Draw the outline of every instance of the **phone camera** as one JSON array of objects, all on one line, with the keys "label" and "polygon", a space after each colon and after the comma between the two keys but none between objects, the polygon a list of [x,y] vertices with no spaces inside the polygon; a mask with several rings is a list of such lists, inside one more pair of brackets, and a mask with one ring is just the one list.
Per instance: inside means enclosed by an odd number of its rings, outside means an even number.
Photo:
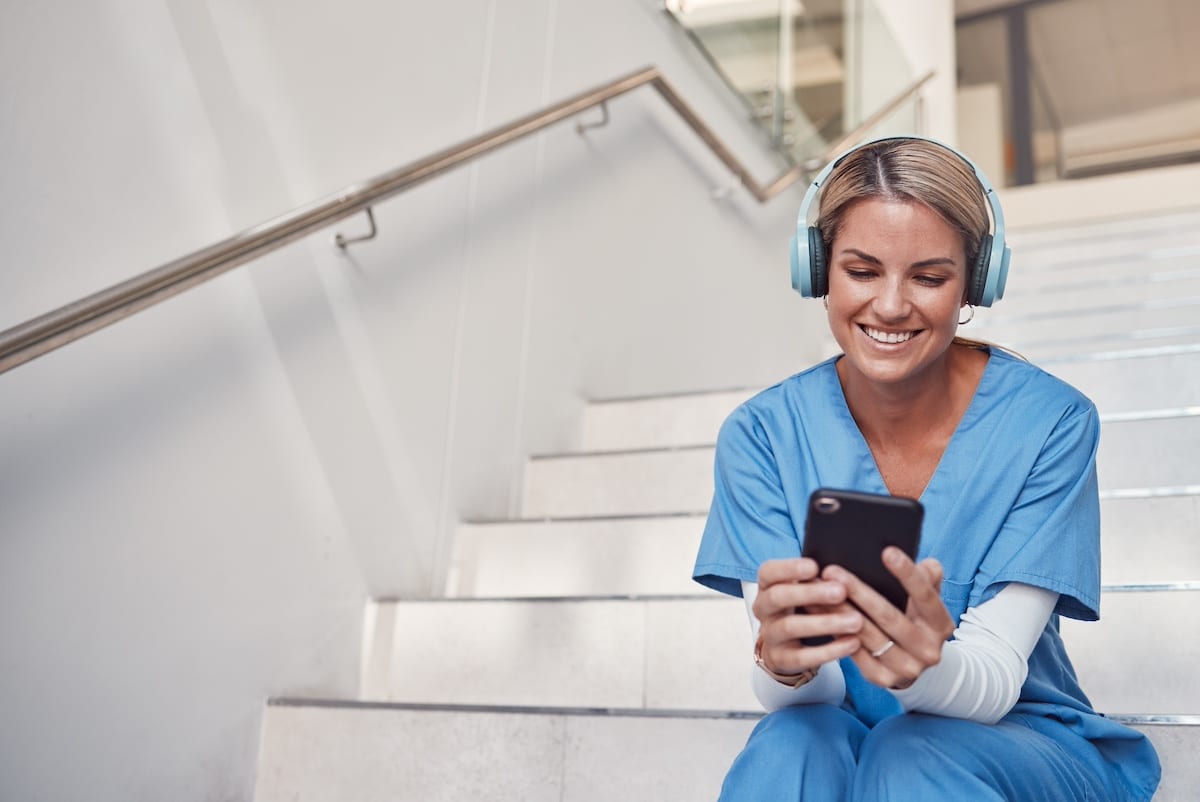
[{"label": "phone camera", "polygon": [[813,504],[814,508],[818,513],[827,514],[836,513],[840,508],[841,504],[839,500],[835,498],[822,496],[816,499]]}]

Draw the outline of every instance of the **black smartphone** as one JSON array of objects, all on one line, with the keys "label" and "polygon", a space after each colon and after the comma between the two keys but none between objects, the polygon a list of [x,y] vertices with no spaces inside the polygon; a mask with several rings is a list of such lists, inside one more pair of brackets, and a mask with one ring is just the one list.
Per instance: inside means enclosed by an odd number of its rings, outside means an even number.
[{"label": "black smartphone", "polygon": [[[918,550],[924,511],[919,501],[905,497],[822,488],[811,493],[807,511],[802,556],[814,559],[820,566],[839,565],[859,577],[901,611],[905,610],[908,597],[904,587],[882,562],[882,552],[886,546],[896,546],[915,560]],[[802,639],[807,646],[830,642],[831,637]]]}]

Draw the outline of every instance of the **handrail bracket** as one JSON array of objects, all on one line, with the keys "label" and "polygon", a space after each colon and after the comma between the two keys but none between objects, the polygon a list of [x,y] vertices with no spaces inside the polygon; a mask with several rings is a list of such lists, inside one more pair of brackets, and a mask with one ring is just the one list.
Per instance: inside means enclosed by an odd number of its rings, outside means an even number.
[{"label": "handrail bracket", "polygon": [[601,121],[589,123],[581,122],[577,122],[576,127],[576,131],[580,136],[584,136],[586,131],[591,129],[600,128],[608,125],[610,118],[607,101],[602,101],[599,105],[602,115]]},{"label": "handrail bracket", "polygon": [[375,238],[378,232],[375,218],[373,212],[373,207],[369,206],[364,209],[371,228],[367,234],[354,237],[347,237],[338,231],[334,238],[334,242],[338,248],[345,250],[347,246],[353,243],[367,241]]}]

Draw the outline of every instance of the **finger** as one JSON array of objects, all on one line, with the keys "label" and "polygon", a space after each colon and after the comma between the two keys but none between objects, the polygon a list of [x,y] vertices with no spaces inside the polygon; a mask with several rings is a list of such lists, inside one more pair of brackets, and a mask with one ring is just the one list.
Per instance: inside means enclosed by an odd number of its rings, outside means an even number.
[{"label": "finger", "polygon": [[838,583],[819,579],[805,582],[777,583],[760,590],[755,599],[752,608],[755,615],[760,620],[792,614],[796,608],[843,603],[846,597],[846,587]]},{"label": "finger", "polygon": [[780,619],[773,628],[772,635],[781,639],[795,640],[825,636],[857,635],[864,625],[864,616],[857,610],[852,608],[842,611],[825,613],[807,612],[794,614]]},{"label": "finger", "polygon": [[899,610],[880,594],[852,573],[839,566],[827,566],[821,574],[824,579],[842,583],[846,586],[847,598],[878,626],[889,633],[898,640],[907,632],[908,620],[903,612]]},{"label": "finger", "polygon": [[778,673],[795,673],[861,652],[861,642],[857,636],[849,635],[838,637],[828,643],[817,646],[805,646],[796,641],[788,641],[781,644],[768,644],[764,641],[763,652],[764,660],[769,668]]},{"label": "finger", "polygon": [[944,578],[944,569],[940,562],[935,558],[930,557],[923,560],[918,564],[923,568],[929,576],[932,583],[939,590]]},{"label": "finger", "polygon": [[915,564],[904,552],[894,547],[887,547],[883,553],[883,560],[886,567],[901,582],[909,596],[908,609],[918,617],[929,623],[935,630],[940,631],[948,624],[953,623],[940,595],[942,567],[936,560],[926,560],[920,565]]},{"label": "finger", "polygon": [[769,560],[761,564],[758,570],[757,577],[760,590],[775,584],[783,582],[800,582],[815,579],[819,573],[819,567],[815,561],[809,558],[789,558],[785,559]]}]

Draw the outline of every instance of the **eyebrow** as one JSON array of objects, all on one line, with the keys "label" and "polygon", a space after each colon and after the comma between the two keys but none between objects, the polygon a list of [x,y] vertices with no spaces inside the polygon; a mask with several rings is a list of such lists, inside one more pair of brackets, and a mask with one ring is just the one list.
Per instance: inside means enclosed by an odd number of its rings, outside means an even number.
[{"label": "eyebrow", "polygon": [[[953,266],[956,264],[953,259],[946,257],[935,257],[929,259],[918,261],[909,266],[912,268],[920,268],[938,265],[948,265]],[[878,266],[882,266],[882,261],[878,258],[872,255],[854,248],[845,248],[842,253],[850,253],[866,261]]]}]

